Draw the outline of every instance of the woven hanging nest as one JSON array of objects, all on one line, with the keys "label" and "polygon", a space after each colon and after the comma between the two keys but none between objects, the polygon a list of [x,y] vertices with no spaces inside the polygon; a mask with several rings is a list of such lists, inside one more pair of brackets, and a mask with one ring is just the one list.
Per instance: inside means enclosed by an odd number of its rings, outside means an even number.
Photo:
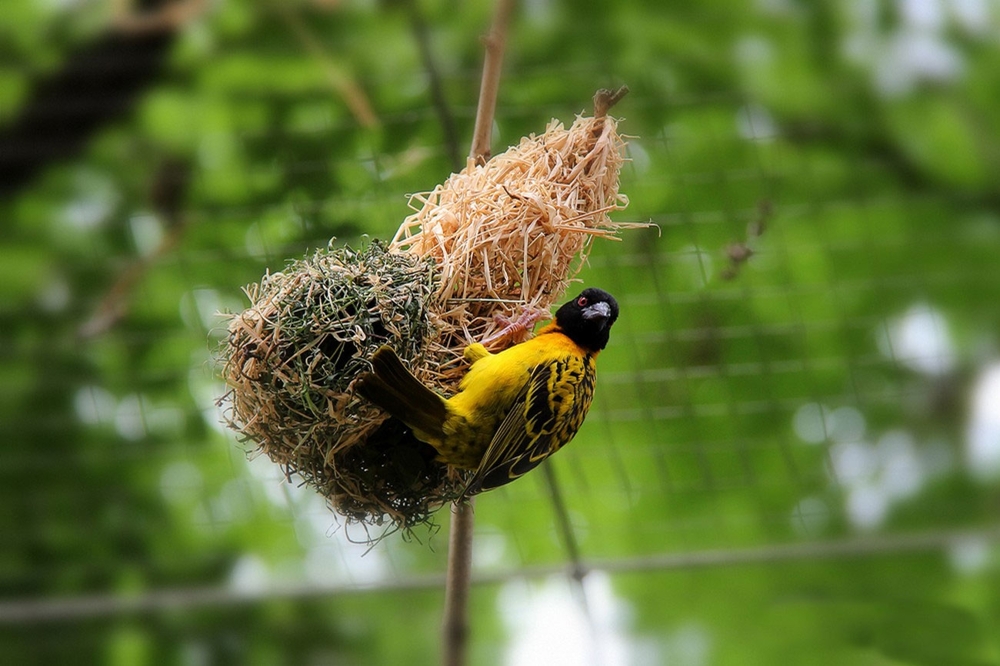
[{"label": "woven hanging nest", "polygon": [[391,344],[422,382],[449,396],[466,370],[461,356],[465,345],[486,339],[495,347],[516,343],[531,335],[524,315],[545,314],[583,264],[593,237],[613,238],[620,228],[646,225],[613,223],[607,215],[628,205],[617,184],[626,145],[616,130],[617,122],[599,111],[596,117],[578,117],[568,130],[557,121],[482,165],[471,163],[431,192],[411,197],[414,213],[403,222],[389,247],[374,241],[360,250],[333,247],[297,262],[245,289],[252,305],[229,320],[229,340],[222,352],[223,374],[231,390],[221,400],[229,425],[292,475],[297,475],[322,494],[348,522],[408,529],[429,521],[437,507],[460,494],[466,472],[449,468],[435,460],[432,448],[416,440],[407,427],[351,393],[349,384],[368,368],[368,359],[381,344]]},{"label": "woven hanging nest", "polygon": [[485,339],[516,343],[530,336],[530,328],[508,326],[532,313],[548,316],[549,308],[561,296],[585,261],[593,237],[615,238],[619,229],[646,225],[612,222],[608,213],[626,208],[628,201],[619,191],[619,175],[626,146],[612,117],[578,117],[569,129],[553,119],[543,134],[523,138],[520,143],[479,166],[471,164],[429,193],[412,196],[411,205],[417,211],[403,222],[390,248],[435,261],[440,275],[436,301],[444,307],[435,313],[440,335],[431,342],[430,361],[442,369],[438,387],[444,391],[453,390],[464,369],[457,362],[467,344]]},{"label": "woven hanging nest", "polygon": [[421,367],[428,340],[432,337],[431,302],[437,289],[433,263],[405,254],[388,252],[384,244],[373,241],[357,252],[347,247],[327,249],[291,264],[282,272],[265,275],[261,282],[245,288],[252,305],[229,321],[229,337],[223,352],[223,375],[231,390],[221,399],[229,425],[285,470],[287,476],[297,475],[331,501],[333,508],[352,521],[376,523],[387,519],[404,528],[429,519],[428,497],[449,490],[444,466],[433,461],[434,450],[411,437],[399,424],[382,424],[383,416],[377,408],[352,396],[348,386],[359,373],[368,369],[367,359],[382,344],[391,344],[402,357]]}]

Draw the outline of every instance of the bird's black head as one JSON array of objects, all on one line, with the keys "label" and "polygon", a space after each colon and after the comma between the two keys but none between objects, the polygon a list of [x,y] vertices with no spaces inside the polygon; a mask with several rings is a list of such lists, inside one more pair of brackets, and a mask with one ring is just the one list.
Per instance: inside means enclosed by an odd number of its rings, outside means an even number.
[{"label": "bird's black head", "polygon": [[588,288],[558,309],[555,316],[556,324],[568,337],[585,349],[596,352],[604,349],[608,342],[610,329],[618,317],[619,309],[616,299],[605,291],[595,288]]}]

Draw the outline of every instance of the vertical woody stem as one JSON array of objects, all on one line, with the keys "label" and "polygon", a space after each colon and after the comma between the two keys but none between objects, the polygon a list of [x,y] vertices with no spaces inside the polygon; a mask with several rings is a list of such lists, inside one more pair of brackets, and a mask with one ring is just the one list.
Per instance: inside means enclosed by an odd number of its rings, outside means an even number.
[{"label": "vertical woody stem", "polygon": [[491,135],[508,29],[515,4],[514,0],[498,0],[492,26],[489,34],[484,39],[485,57],[473,139],[470,150],[470,157],[478,164],[484,164],[491,156]]},{"label": "vertical woody stem", "polygon": [[[471,574],[472,544],[474,525],[474,513],[473,500],[457,500],[451,507],[451,516],[443,630],[443,665],[448,666],[464,666],[467,662],[467,650],[469,626],[467,609]],[[508,29],[515,4],[514,0],[498,0],[490,32],[485,39],[485,58],[470,158],[477,164],[484,164],[491,156],[491,136]]]},{"label": "vertical woody stem", "polygon": [[473,499],[456,501],[451,508],[451,515],[443,633],[444,651],[443,665],[448,666],[463,666],[466,662],[469,626],[467,609],[471,574],[472,539],[474,528],[474,514]]}]

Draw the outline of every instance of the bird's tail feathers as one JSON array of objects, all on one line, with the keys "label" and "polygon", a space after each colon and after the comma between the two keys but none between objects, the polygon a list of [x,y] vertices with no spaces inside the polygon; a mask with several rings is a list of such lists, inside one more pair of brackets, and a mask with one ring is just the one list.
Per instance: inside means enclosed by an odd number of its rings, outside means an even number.
[{"label": "bird's tail feathers", "polygon": [[448,412],[444,399],[425,386],[415,377],[407,369],[391,347],[383,346],[376,351],[371,360],[372,372],[361,376],[355,383],[355,392],[377,405],[412,428],[419,430],[435,438],[443,438],[443,425]]}]

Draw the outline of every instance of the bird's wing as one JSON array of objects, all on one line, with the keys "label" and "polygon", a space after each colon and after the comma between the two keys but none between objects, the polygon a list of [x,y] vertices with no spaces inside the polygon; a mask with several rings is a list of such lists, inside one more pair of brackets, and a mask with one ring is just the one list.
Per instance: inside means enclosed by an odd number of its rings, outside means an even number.
[{"label": "bird's wing", "polygon": [[585,375],[582,359],[563,358],[541,364],[534,369],[491,441],[478,468],[466,488],[464,494],[474,494],[508,483],[534,468],[571,438],[579,427],[590,401],[588,385],[592,391],[592,384]]},{"label": "bird's wing", "polygon": [[371,360],[373,372],[364,374],[357,379],[354,385],[354,392],[374,403],[411,427],[416,428],[431,437],[439,439],[444,437],[443,424],[447,414],[446,404],[442,398],[421,383],[405,366],[391,347],[384,345],[376,351]]}]

